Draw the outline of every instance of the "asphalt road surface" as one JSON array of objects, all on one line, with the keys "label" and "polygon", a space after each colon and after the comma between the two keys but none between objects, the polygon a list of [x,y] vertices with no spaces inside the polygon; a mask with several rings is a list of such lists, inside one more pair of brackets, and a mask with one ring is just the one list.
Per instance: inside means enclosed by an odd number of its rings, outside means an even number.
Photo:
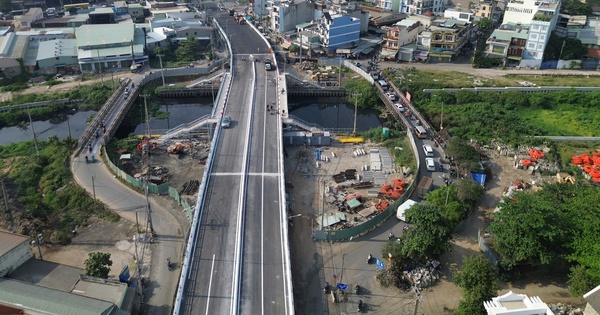
[{"label": "asphalt road surface", "polygon": [[[279,160],[281,130],[275,108],[271,109],[266,106],[275,104],[277,95],[276,72],[265,70],[263,61],[268,55],[268,47],[262,38],[246,25],[237,25],[230,16],[221,16],[220,23],[227,31],[236,58],[232,66],[233,78],[230,94],[223,114],[231,117],[231,127],[222,130],[216,148],[216,158],[209,179],[207,197],[203,207],[191,270],[189,275],[181,310],[186,314],[287,314],[286,297],[291,289],[286,287],[284,257],[282,248],[284,239],[281,222],[287,222],[281,205],[280,186],[281,171]],[[238,245],[243,250],[238,252]]]}]

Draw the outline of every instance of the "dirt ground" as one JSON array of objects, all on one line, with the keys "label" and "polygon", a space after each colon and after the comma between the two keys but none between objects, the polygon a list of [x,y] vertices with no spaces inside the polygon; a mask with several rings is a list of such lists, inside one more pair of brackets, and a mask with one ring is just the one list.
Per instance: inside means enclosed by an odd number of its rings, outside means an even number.
[{"label": "dirt ground", "polygon": [[[286,160],[286,177],[291,197],[292,212],[295,217],[291,220],[290,237],[292,256],[296,309],[299,314],[312,314],[326,312],[337,314],[345,313],[330,305],[328,312],[314,305],[322,301],[321,285],[324,280],[323,268],[328,262],[327,254],[320,245],[312,240],[311,235],[316,216],[320,215],[323,180],[331,184],[331,175],[349,168],[353,168],[369,162],[358,160],[351,153],[356,147],[337,145],[328,149],[337,151],[339,158],[333,159],[331,163],[323,163],[319,169],[311,163],[306,162],[301,147],[287,148],[289,156]],[[549,181],[553,178],[542,178],[527,171],[514,168],[514,160],[489,149],[488,154],[490,158],[486,166],[491,169],[492,177],[486,185],[486,195],[482,198],[480,206],[469,215],[461,229],[453,235],[452,251],[440,257],[443,267],[441,281],[434,286],[423,291],[419,306],[418,314],[451,314],[461,298],[461,290],[452,283],[452,274],[461,268],[462,259],[466,256],[480,252],[477,240],[477,231],[486,227],[489,223],[489,214],[496,206],[506,188],[515,180],[534,181]],[[566,286],[566,275],[559,276],[555,275],[540,277],[533,276],[509,283],[502,283],[499,295],[511,290],[531,296],[538,296],[548,304],[564,303],[570,305],[583,305],[583,300],[571,296]],[[372,289],[372,295],[395,296],[379,306],[380,311],[400,308],[412,311],[415,305],[413,294],[394,289],[396,293],[378,286]],[[310,161],[314,161],[313,147],[307,150]],[[400,174],[392,174],[388,179],[388,184],[391,177],[396,177]]]}]

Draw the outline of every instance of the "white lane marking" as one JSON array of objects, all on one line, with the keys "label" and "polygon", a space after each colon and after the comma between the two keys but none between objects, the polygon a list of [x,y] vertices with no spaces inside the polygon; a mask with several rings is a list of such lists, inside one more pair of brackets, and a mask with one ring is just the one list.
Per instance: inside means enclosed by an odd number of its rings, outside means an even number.
[{"label": "white lane marking", "polygon": [[[265,176],[263,175],[261,177],[261,191],[262,189],[261,198],[261,260],[261,314],[265,314],[264,297],[264,212]],[[263,155],[262,164],[262,174],[266,174],[264,172],[265,168],[266,136],[267,116],[267,112],[264,112],[263,127],[262,157]],[[266,82],[267,80],[267,76],[265,76],[265,96],[267,96],[267,86]],[[267,105],[267,98],[265,97],[265,109]]]},{"label": "white lane marking", "polygon": [[213,254],[211,270],[210,275],[209,285],[208,289],[207,298],[207,303],[206,310],[205,314],[209,314],[210,297],[212,284],[214,267],[215,263],[215,254]]},{"label": "white lane marking", "polygon": [[247,174],[239,172],[230,172],[232,173],[226,172],[219,172],[217,173],[212,173],[209,175],[214,176],[240,176],[246,174],[244,175],[251,176],[259,176],[276,177],[280,175],[276,173],[247,173]]}]

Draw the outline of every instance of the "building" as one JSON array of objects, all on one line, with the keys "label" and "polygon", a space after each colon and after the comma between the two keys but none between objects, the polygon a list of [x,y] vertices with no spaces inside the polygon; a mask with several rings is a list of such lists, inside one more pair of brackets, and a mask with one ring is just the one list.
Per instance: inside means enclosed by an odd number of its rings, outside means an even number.
[{"label": "building", "polygon": [[484,56],[490,58],[499,58],[503,59],[503,65],[508,66],[519,66],[525,50],[528,37],[529,27],[518,24],[508,23],[510,24],[504,24],[494,31],[488,40],[487,38],[485,51],[483,53]]},{"label": "building", "polygon": [[111,24],[115,23],[115,12],[110,8],[96,8],[96,9],[88,13],[89,18],[88,23],[89,24]]},{"label": "building", "polygon": [[16,269],[29,259],[33,257],[33,254],[29,246],[29,238],[25,236],[6,232],[0,231],[0,239],[3,239],[0,243],[0,277],[3,277]]},{"label": "building", "polygon": [[584,315],[599,315],[600,313],[600,286],[595,287],[595,288],[583,295],[583,297],[586,301],[587,302],[586,306],[584,310]]},{"label": "building", "polygon": [[545,303],[538,297],[529,297],[524,294],[517,294],[510,291],[505,294],[494,298],[490,301],[484,302],[484,306],[488,315],[510,315],[514,314],[525,315],[554,315],[546,303]]},{"label": "building", "polygon": [[[381,9],[385,12],[387,12],[392,11],[393,1],[394,0],[378,0],[377,3],[377,7]],[[399,3],[399,0],[395,0],[396,3]]]},{"label": "building", "polygon": [[466,12],[454,9],[446,9],[444,12],[443,17],[447,19],[452,19],[460,21],[469,22],[469,23],[473,21],[473,19],[474,13],[470,12]]},{"label": "building", "polygon": [[113,4],[113,9],[115,14],[118,15],[123,15],[128,14],[128,6],[126,1],[115,1]]},{"label": "building", "polygon": [[436,58],[439,60],[451,61],[455,57],[462,53],[471,36],[471,24],[467,22],[454,20],[447,20],[437,26],[433,25],[419,34],[417,41],[418,42],[417,47],[418,50],[428,50],[428,58]]},{"label": "building", "polygon": [[128,4],[128,13],[132,19],[136,22],[143,22],[145,18],[144,9],[139,3],[130,3],[132,4]]},{"label": "building", "polygon": [[344,48],[358,45],[360,38],[360,20],[349,15],[332,15],[328,12],[324,12],[322,19],[318,26],[318,30],[321,37],[321,45],[326,48],[329,53],[335,52],[336,48]]},{"label": "building", "polygon": [[142,64],[148,62],[148,56],[144,53],[145,37],[144,31],[135,27],[131,20],[126,21],[118,24],[92,25],[85,25],[76,29],[77,49],[79,66],[81,71],[103,71],[103,69],[122,68],[128,68],[135,64]]},{"label": "building", "polygon": [[597,18],[590,18],[584,27],[580,29],[570,29],[568,34],[571,38],[572,33],[576,33],[576,36],[586,48],[586,52],[582,61],[582,68],[587,69],[597,69],[600,64],[600,37],[597,35],[600,30],[600,20]]},{"label": "building", "polygon": [[400,4],[400,13],[404,13],[421,15],[425,14],[436,15],[441,15],[444,11],[448,0],[402,0]]},{"label": "building", "polygon": [[277,0],[275,1],[271,1],[270,12],[270,27],[277,32],[282,33],[289,32],[295,30],[297,25],[312,21],[315,14],[315,6],[312,2],[304,0],[298,1],[281,1]]},{"label": "building", "polygon": [[395,26],[386,28],[387,32],[383,37],[382,49],[380,53],[380,59],[388,60],[414,61],[413,55],[416,49],[416,44],[418,36],[421,30],[421,23],[416,20],[406,19],[395,24]]},{"label": "building", "polygon": [[37,65],[41,74],[73,73],[79,71],[77,49],[77,39],[57,39],[55,40],[39,42],[39,47],[36,58]]},{"label": "building", "polygon": [[43,10],[40,8],[32,8],[27,11],[27,13],[21,16],[15,21],[15,25],[14,25],[16,30],[27,30],[31,29],[32,25],[35,21],[40,20],[44,18]]}]

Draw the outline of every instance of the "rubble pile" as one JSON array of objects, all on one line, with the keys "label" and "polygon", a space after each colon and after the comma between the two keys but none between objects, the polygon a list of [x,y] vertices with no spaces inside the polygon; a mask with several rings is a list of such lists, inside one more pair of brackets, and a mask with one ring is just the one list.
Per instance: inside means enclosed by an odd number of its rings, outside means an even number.
[{"label": "rubble pile", "polygon": [[433,285],[438,281],[440,277],[437,271],[440,266],[439,262],[435,261],[429,263],[425,266],[420,266],[413,269],[407,272],[410,280],[417,289],[427,288]]},{"label": "rubble pile", "polygon": [[583,315],[584,313],[581,309],[581,308],[568,305],[562,303],[558,303],[556,304],[549,304],[548,306],[552,312],[556,315]]}]

